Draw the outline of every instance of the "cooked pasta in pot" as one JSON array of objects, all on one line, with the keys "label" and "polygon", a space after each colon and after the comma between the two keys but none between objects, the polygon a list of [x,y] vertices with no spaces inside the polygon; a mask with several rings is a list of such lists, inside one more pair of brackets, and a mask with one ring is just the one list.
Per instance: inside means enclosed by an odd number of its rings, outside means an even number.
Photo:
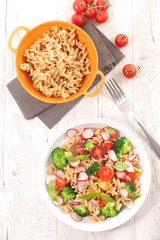
[{"label": "cooked pasta in pot", "polygon": [[61,97],[64,99],[68,97],[72,94],[77,93],[81,87],[85,76],[90,73],[90,60],[88,57],[88,53],[86,45],[79,40],[76,35],[76,30],[72,28],[68,30],[64,29],[54,26],[52,31],[48,30],[47,32],[43,34],[43,37],[38,40],[27,49],[25,51],[23,55],[26,57],[26,62],[20,65],[20,70],[28,72],[32,79],[33,83],[33,87],[37,90],[41,91],[45,96],[50,97],[52,96],[57,97]]},{"label": "cooked pasta in pot", "polygon": [[119,137],[118,131],[110,127],[106,126],[102,128],[91,128],[71,129],[67,131],[68,141],[58,147],[53,149],[52,154],[53,165],[48,166],[48,173],[46,179],[46,186],[50,196],[55,205],[71,215],[74,220],[80,221],[85,217],[90,217],[91,221],[103,221],[107,218],[114,217],[125,207],[131,208],[134,204],[134,200],[140,196],[141,189],[140,178],[143,171],[140,162],[138,154],[134,152],[134,147],[129,139],[125,137]]}]

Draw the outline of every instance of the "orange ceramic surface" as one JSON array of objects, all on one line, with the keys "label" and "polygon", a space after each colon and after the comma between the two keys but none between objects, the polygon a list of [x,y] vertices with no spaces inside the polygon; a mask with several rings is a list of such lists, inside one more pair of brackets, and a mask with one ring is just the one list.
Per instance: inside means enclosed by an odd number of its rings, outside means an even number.
[{"label": "orange ceramic surface", "polygon": [[[20,82],[26,91],[34,97],[44,102],[53,103],[62,103],[70,101],[75,99],[82,95],[93,96],[97,94],[101,90],[103,86],[105,81],[104,74],[98,70],[98,58],[96,49],[94,44],[90,37],[87,34],[87,33],[77,26],[73,24],[68,22],[58,21],[51,21],[40,24],[32,29],[28,29],[26,26],[21,26],[15,29],[12,33],[9,39],[8,43],[9,49],[17,55],[15,60],[16,64],[16,70],[18,78]],[[75,94],[70,95],[68,98],[64,99],[60,97],[47,97],[39,91],[35,90],[32,84],[32,80],[28,73],[20,70],[20,65],[26,61],[26,59],[23,55],[25,49],[30,47],[35,41],[42,37],[44,33],[48,30],[52,30],[52,26],[58,26],[64,29],[68,29],[71,27],[76,29],[76,33],[79,40],[83,42],[87,46],[88,56],[90,58],[91,62],[90,70],[90,74],[84,77],[84,80],[82,86],[79,91]],[[12,40],[14,36],[19,30],[23,30],[27,32],[26,33],[18,45],[17,49],[12,48]],[[91,93],[87,91],[92,84],[97,74],[101,75],[101,81],[96,91],[92,92]]]}]

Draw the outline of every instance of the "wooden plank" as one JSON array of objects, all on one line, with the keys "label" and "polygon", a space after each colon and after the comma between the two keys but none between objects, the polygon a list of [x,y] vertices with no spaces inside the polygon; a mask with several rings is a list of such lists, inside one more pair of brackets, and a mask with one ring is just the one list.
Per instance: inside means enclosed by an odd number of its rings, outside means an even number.
[{"label": "wooden plank", "polygon": [[[134,94],[134,108],[138,113],[147,129],[150,130],[154,137],[160,142],[160,138],[159,119],[160,115],[159,111],[159,107],[157,103],[160,95],[160,89],[158,73],[159,73],[159,66],[160,40],[158,36],[159,30],[159,25],[160,17],[159,13],[160,1],[144,1],[146,0],[137,3],[133,1],[133,17],[135,20],[133,26],[133,58],[136,65],[140,67],[140,71],[136,79],[135,77],[133,88]],[[144,235],[146,240],[153,239],[159,239],[160,235],[159,228],[160,230],[159,217],[159,209],[158,192],[160,191],[160,187],[158,183],[160,179],[159,176],[159,159],[151,149],[147,140],[144,136],[140,134],[142,130],[140,130],[135,123],[135,131],[141,140],[145,147],[147,151],[149,156],[152,169],[152,178],[150,191],[148,196],[142,208],[135,217],[135,239],[139,238],[142,239]]]},{"label": "wooden plank", "polygon": [[5,88],[5,82],[4,84],[5,72],[5,48],[6,30],[5,32],[6,10],[7,6],[5,1],[4,0],[1,4],[0,11],[2,28],[1,26],[0,31],[1,40],[0,49],[0,54],[1,58],[0,59],[0,70],[1,68],[0,81],[1,85],[0,90],[0,136],[0,207],[0,239],[4,240],[7,239],[8,232],[7,227],[7,211],[5,189],[5,180],[4,171],[5,167],[4,156],[4,141],[3,143],[4,137],[4,116],[5,94],[4,96]]}]

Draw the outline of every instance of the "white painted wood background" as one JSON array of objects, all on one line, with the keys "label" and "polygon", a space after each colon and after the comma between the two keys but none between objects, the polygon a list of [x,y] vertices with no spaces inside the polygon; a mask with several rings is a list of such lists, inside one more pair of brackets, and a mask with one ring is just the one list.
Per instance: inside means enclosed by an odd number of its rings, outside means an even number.
[{"label": "white painted wood background", "polygon": [[[37,118],[28,121],[24,119],[18,107],[6,88],[6,84],[12,80],[16,75],[14,67],[14,57],[7,46],[7,41],[10,34],[14,28],[20,25],[24,25],[30,28],[44,21],[56,19],[60,19],[70,21],[70,17],[72,13],[72,0],[47,0],[43,1],[37,0],[0,0],[0,17],[1,21],[0,34],[0,146],[0,240],[72,240],[95,239],[99,240],[103,239],[116,240],[160,240],[160,161],[150,147],[148,142],[143,134],[134,121],[130,123],[117,108],[104,88],[98,96],[91,98],[86,97],[64,117],[59,122],[55,127],[50,130]],[[144,145],[149,156],[152,168],[152,180],[149,194],[144,204],[138,213],[129,221],[120,227],[110,231],[99,233],[87,233],[73,229],[57,220],[48,209],[43,202],[38,189],[36,174],[38,164],[43,150],[51,138],[53,133],[67,123],[73,120],[86,117],[105,117],[120,122],[135,132]],[[127,57],[105,78],[108,78],[112,76],[116,78],[131,100],[135,109],[141,117],[147,129],[151,131],[160,143],[160,48],[160,0],[110,0],[112,6],[109,11],[109,22],[98,26],[101,31],[112,41],[118,33],[126,33],[129,38],[129,45],[122,50]],[[126,63],[133,63],[141,68],[139,73],[135,79],[127,80],[122,76],[121,69]]]}]

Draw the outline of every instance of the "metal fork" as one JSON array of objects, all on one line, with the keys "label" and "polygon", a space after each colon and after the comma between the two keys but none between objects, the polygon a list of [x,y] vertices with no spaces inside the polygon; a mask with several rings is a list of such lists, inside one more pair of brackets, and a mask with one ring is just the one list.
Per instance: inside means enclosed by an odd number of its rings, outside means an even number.
[{"label": "metal fork", "polygon": [[119,86],[116,81],[112,78],[113,79],[109,79],[105,84],[109,92],[113,99],[120,109],[128,113],[128,114],[133,116],[133,117],[139,125],[143,131],[144,133],[147,137],[155,152],[160,159],[160,146],[147,130],[145,129],[143,125],[139,119],[132,110],[131,104],[130,103],[128,99],[123,91]]}]

